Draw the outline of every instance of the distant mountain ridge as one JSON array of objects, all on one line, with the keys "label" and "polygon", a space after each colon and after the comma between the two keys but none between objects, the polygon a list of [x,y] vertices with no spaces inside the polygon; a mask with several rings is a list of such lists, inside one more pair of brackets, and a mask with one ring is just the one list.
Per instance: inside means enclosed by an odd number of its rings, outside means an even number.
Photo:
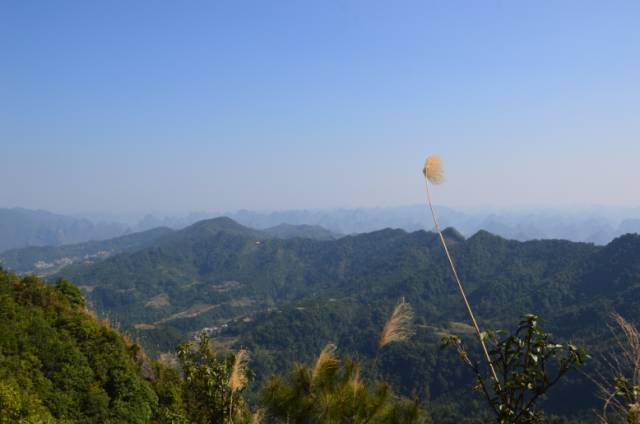
[{"label": "distant mountain ridge", "polygon": [[317,240],[333,240],[340,237],[341,235],[332,232],[318,225],[309,225],[305,224],[295,225],[282,223],[276,226],[267,228],[262,231],[274,237],[283,239],[296,238],[307,238]]},{"label": "distant mountain ridge", "polygon": [[[13,249],[0,253],[0,265],[20,273],[32,273],[42,276],[47,276],[57,272],[67,266],[80,263],[91,264],[101,261],[116,254],[135,251],[146,247],[156,242],[160,242],[161,238],[176,231],[165,227],[161,227],[100,241],[91,241],[74,244],[55,246],[36,246]],[[201,221],[188,227],[180,233],[184,239],[199,239],[208,237],[220,231],[261,239],[266,238],[303,238],[321,240],[335,240],[336,235],[318,226],[292,225],[285,224],[259,231],[242,226],[229,218],[222,217],[215,219]]]},{"label": "distant mountain ridge", "polygon": [[[616,237],[628,233],[640,233],[640,208],[627,208],[622,210],[602,208],[596,208],[569,210],[554,209],[492,210],[465,210],[439,206],[437,210],[443,226],[454,227],[467,237],[482,229],[506,238],[523,241],[537,239],[564,239],[575,241],[591,242],[604,245]],[[226,214],[240,223],[253,228],[266,228],[280,223],[318,225],[334,233],[343,234],[365,233],[385,228],[399,228],[409,231],[433,229],[425,204],[398,207],[372,208],[330,209],[259,212],[244,210]]]},{"label": "distant mountain ridge", "polygon": [[64,267],[78,262],[93,263],[104,259],[115,254],[139,249],[147,246],[161,237],[174,231],[168,228],[161,227],[139,233],[135,233],[100,241],[90,241],[81,243],[56,246],[37,246],[13,249],[0,253],[0,265],[20,273],[30,272],[38,275],[45,276],[58,271]]},{"label": "distant mountain ridge", "polygon": [[[620,208],[598,207],[566,209],[486,209],[460,209],[438,206],[437,210],[443,226],[454,227],[465,236],[470,236],[483,229],[506,238],[523,241],[537,239],[565,239],[573,241],[591,242],[602,245],[623,234],[640,232],[640,208]],[[400,228],[406,231],[427,230],[433,229],[426,205],[372,208],[352,208],[262,211],[243,210],[220,213],[193,213],[184,217],[170,217],[160,218],[148,215],[134,227],[140,230],[162,225],[174,228],[182,228],[197,221],[223,215],[231,218],[243,225],[262,230],[283,224],[319,226],[335,234],[353,234],[370,232],[386,228]]]},{"label": "distant mountain ridge", "polygon": [[[264,231],[282,238],[289,238],[287,226],[306,226],[305,232],[300,227],[295,230],[296,236],[331,239],[346,234],[366,233],[386,228],[399,228],[407,231],[432,230],[432,225],[424,204],[400,207],[300,210],[289,210],[265,212],[243,210],[227,213],[194,213],[181,217],[157,217],[149,214],[136,223],[103,222],[20,208],[0,209],[0,251],[30,246],[56,246],[79,243],[91,240],[102,240],[161,227],[180,229],[200,221],[220,216],[227,216],[245,226]],[[454,227],[463,235],[470,236],[480,230],[485,230],[503,237],[522,241],[537,239],[561,239],[590,242],[602,245],[623,234],[640,232],[640,208],[613,209],[596,208],[568,211],[548,209],[510,211],[461,210],[444,207],[437,207],[442,225]]]},{"label": "distant mountain ridge", "polygon": [[68,216],[56,214],[42,210],[32,210],[20,208],[0,208],[0,252],[13,248],[17,248],[29,246],[53,246],[76,243],[92,240],[103,240],[124,234],[127,229],[125,225],[114,223],[94,223],[88,220],[75,218]]}]

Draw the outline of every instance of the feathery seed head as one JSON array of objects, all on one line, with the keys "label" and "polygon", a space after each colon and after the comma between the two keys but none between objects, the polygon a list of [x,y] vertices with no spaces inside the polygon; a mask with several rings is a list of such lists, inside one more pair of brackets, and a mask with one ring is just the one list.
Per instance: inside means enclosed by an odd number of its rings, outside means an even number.
[{"label": "feathery seed head", "polygon": [[430,182],[435,185],[441,184],[444,180],[444,174],[442,161],[440,157],[436,155],[432,155],[427,157],[424,164],[423,173],[426,179]]},{"label": "feathery seed head", "polygon": [[265,411],[262,409],[258,409],[252,416],[251,420],[251,424],[260,424],[263,422],[265,414]]},{"label": "feathery seed head", "polygon": [[336,351],[337,347],[335,344],[329,343],[322,350],[318,358],[317,359],[312,372],[312,381],[317,379],[319,375],[320,375],[329,370],[337,368],[339,364],[339,361],[336,356]]},{"label": "feathery seed head", "polygon": [[356,365],[352,375],[349,380],[349,384],[353,392],[354,396],[355,396],[358,391],[363,387],[363,384],[360,377],[361,371],[360,367]]},{"label": "feathery seed head", "polygon": [[413,311],[410,305],[405,302],[403,298],[394,309],[393,313],[385,325],[378,344],[379,348],[381,348],[389,343],[407,341],[414,333],[412,322],[414,315]]},{"label": "feathery seed head", "polygon": [[235,356],[234,364],[232,370],[231,375],[229,379],[229,386],[232,392],[238,391],[244,389],[248,382],[248,370],[249,354],[247,350],[241,349]]}]

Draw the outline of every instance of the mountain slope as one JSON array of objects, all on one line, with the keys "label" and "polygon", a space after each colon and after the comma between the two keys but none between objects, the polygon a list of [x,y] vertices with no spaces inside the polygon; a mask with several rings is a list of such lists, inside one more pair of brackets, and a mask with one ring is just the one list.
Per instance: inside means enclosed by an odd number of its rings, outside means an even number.
[{"label": "mountain slope", "polygon": [[339,236],[320,226],[316,225],[299,225],[285,224],[284,223],[260,231],[262,231],[276,238],[286,239],[295,238],[304,238],[318,240],[332,240],[340,237]]},{"label": "mountain slope", "polygon": [[151,244],[159,238],[173,232],[167,228],[157,228],[139,233],[135,233],[100,241],[90,241],[76,244],[56,246],[35,246],[8,250],[0,254],[0,263],[5,267],[20,273],[30,272],[35,274],[44,276],[58,271],[65,266],[79,262],[93,263],[118,253],[138,250]]},{"label": "mountain slope", "polygon": [[[337,342],[343,352],[356,355],[371,366],[370,372],[383,374],[399,392],[430,398],[435,409],[463,400],[471,377],[460,370],[454,354],[439,349],[442,334],[453,333],[465,337],[469,332],[468,320],[435,233],[420,231],[384,230],[327,241],[304,239],[275,239],[224,218],[199,223],[165,237],[141,251],[117,255],[95,265],[68,267],[61,274],[89,287],[89,297],[100,313],[107,313],[136,335],[152,352],[166,351],[203,328],[214,337],[214,343],[228,347],[250,347],[255,359],[254,367],[260,381],[272,373],[289,369],[294,362],[309,361],[326,342]],[[609,335],[606,325],[609,313],[616,309],[633,322],[640,322],[640,308],[634,299],[640,298],[640,235],[626,235],[603,247],[560,240],[512,241],[482,231],[467,239],[451,228],[444,233],[482,327],[510,330],[524,313],[537,313],[545,319],[545,326],[564,340],[575,340],[596,353],[606,348]],[[386,318],[401,296],[414,307],[418,333],[410,343],[391,347],[378,355],[375,343]],[[583,380],[574,389],[563,392],[553,406],[560,413],[563,407],[580,411],[579,402],[593,406],[592,392]]]},{"label": "mountain slope", "polygon": [[[120,254],[94,265],[75,265],[62,270],[61,275],[79,282],[91,290],[89,297],[99,311],[107,312],[126,326],[140,325],[150,327],[161,321],[186,315],[203,316],[201,322],[183,324],[194,330],[200,324],[224,321],[243,314],[264,310],[278,304],[310,296],[334,293],[340,296],[362,295],[383,296],[387,300],[403,295],[416,297],[415,303],[428,314],[428,318],[439,320],[449,313],[456,294],[450,283],[447,266],[435,235],[421,231],[410,233],[399,230],[385,230],[328,241],[304,239],[274,239],[261,232],[243,227],[228,218],[219,218],[200,222],[163,238],[149,247],[130,254]],[[550,240],[525,242],[509,241],[482,231],[467,240],[451,228],[445,231],[471,298],[481,314],[498,323],[527,309],[551,310],[555,307],[575,301],[586,264],[601,248],[589,244]],[[193,305],[200,305],[201,314],[188,313]]]},{"label": "mountain slope", "polygon": [[0,421],[5,422],[33,422],[43,423],[66,422],[109,422],[148,423],[159,399],[143,376],[138,347],[127,342],[115,331],[98,322],[83,309],[84,301],[79,291],[69,283],[63,282],[52,288],[33,277],[19,278],[0,269]]}]

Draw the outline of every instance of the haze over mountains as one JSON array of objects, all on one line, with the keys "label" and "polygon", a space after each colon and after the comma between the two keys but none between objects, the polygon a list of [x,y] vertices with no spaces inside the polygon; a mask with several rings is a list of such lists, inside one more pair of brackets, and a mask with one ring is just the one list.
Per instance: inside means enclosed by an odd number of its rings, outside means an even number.
[{"label": "haze over mountains", "polygon": [[[314,230],[327,237],[375,231],[385,228],[397,228],[409,231],[432,228],[423,204],[402,207],[264,211],[253,211],[243,210],[225,213],[205,212],[193,213],[179,217],[147,215],[139,220],[108,221],[105,214],[99,221],[95,215],[67,216],[40,210],[31,210],[20,208],[0,209],[0,251],[29,246],[58,246],[79,243],[91,240],[103,240],[160,227],[180,229],[201,220],[221,216],[227,216],[248,227],[263,229],[285,225],[278,230],[286,232],[286,225],[305,225],[321,227],[325,230]],[[640,208],[593,207],[589,208],[561,209],[478,210],[437,207],[443,225],[454,227],[467,237],[482,229],[509,239],[521,240],[542,239],[564,239],[605,244],[621,234],[640,231]]]},{"label": "haze over mountains", "polygon": [[8,249],[29,246],[54,246],[77,243],[92,240],[99,240],[111,238],[124,234],[127,230],[126,226],[118,223],[96,223],[86,219],[57,214],[42,210],[32,210],[21,208],[0,208],[0,252]]}]

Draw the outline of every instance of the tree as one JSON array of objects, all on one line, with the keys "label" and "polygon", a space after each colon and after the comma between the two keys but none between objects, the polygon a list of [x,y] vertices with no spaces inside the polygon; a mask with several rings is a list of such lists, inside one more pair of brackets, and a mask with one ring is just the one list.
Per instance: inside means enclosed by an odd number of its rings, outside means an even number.
[{"label": "tree", "polygon": [[244,423],[251,419],[250,411],[243,394],[249,380],[252,376],[246,365],[248,359],[244,350],[234,354],[230,354],[220,359],[212,349],[209,337],[204,333],[199,336],[199,342],[196,347],[190,343],[181,345],[178,349],[178,359],[184,373],[184,380],[182,393],[184,404],[191,422],[201,424]]},{"label": "tree", "polygon": [[67,280],[60,278],[62,279],[58,279],[55,286],[57,291],[67,298],[71,305],[82,308],[86,307],[85,306],[85,299],[81,291],[77,287]]}]

